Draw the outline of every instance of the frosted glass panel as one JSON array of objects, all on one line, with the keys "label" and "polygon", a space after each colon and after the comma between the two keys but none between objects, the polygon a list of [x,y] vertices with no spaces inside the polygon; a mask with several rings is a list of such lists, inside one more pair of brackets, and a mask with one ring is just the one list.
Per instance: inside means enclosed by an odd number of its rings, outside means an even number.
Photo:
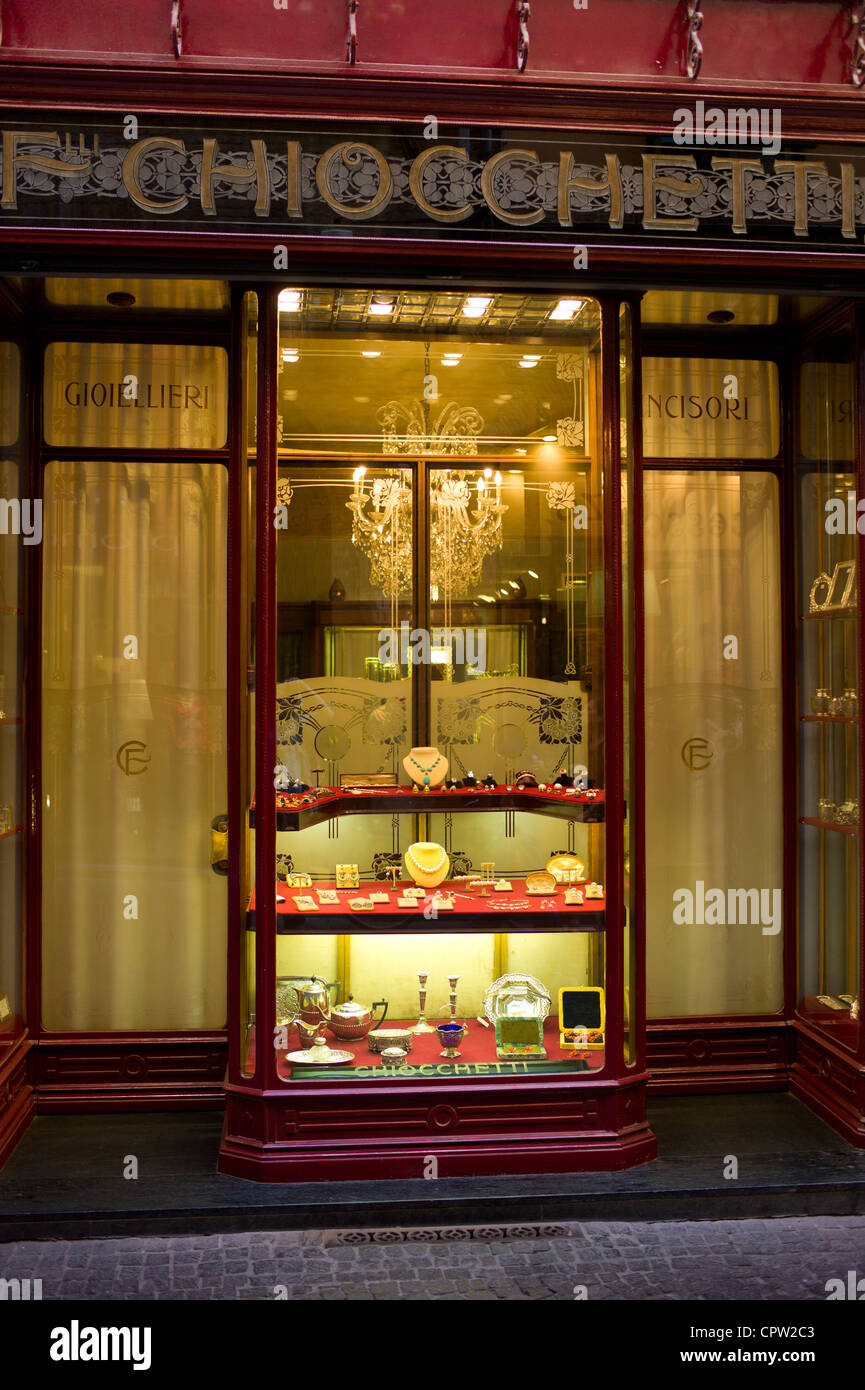
[{"label": "frosted glass panel", "polygon": [[227,473],[220,467],[184,463],[49,463],[45,476],[43,603],[43,1025],[52,1030],[218,1028],[225,1025],[226,881],[210,868],[210,822],[227,807],[225,762]]},{"label": "frosted glass panel", "polygon": [[646,649],[645,654],[646,732],[647,998],[650,1017],[775,1012],[783,1007],[781,902],[782,874],[782,772],[778,490],[775,479],[766,473],[654,472],[645,474]]}]

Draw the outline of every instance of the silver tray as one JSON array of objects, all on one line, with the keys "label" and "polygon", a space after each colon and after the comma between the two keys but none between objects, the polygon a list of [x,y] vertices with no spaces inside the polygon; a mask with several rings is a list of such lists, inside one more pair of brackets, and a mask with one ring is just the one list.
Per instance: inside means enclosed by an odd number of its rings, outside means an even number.
[{"label": "silver tray", "polygon": [[[533,1017],[545,1020],[551,1011],[551,997],[545,986],[536,978],[527,974],[511,973],[502,976],[491,984],[486,991],[483,1000],[483,1013],[493,1025],[498,1018],[519,1017]],[[521,1010],[508,1007],[508,1003],[518,1001],[522,998],[527,1008]]]},{"label": "silver tray", "polygon": [[294,1065],[319,1066],[333,1066],[347,1064],[355,1059],[355,1054],[347,1050],[329,1049],[329,1055],[319,1059],[312,1059],[310,1055],[312,1048],[301,1051],[296,1051],[286,1054],[285,1060]]}]

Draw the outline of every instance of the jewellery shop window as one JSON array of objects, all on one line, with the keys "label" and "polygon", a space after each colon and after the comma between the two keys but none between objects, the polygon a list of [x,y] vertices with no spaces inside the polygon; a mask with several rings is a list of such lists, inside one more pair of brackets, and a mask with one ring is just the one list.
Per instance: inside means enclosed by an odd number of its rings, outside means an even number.
[{"label": "jewellery shop window", "polygon": [[593,301],[545,296],[284,290],[280,296],[278,401],[276,977],[277,1069],[280,1079],[383,1079],[393,1075],[522,1075],[535,1069],[597,1076],[605,1061],[604,724],[600,309]]},{"label": "jewellery shop window", "polygon": [[798,583],[799,751],[799,1016],[829,1033],[840,1045],[855,1048],[859,1039],[860,757],[856,478],[855,463],[854,351],[852,325],[844,325],[809,349],[797,367],[797,488],[799,567]]}]

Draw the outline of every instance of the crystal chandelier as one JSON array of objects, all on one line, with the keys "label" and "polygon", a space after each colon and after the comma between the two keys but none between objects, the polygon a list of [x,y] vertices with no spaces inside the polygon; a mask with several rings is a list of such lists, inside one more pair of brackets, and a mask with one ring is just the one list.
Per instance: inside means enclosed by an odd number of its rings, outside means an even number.
[{"label": "crystal chandelier", "polygon": [[[439,469],[430,471],[430,585],[443,595],[446,605],[453,593],[464,593],[478,585],[484,559],[502,547],[502,518],[508,507],[501,500],[501,473],[487,470]],[[412,493],[402,471],[387,470],[370,475],[362,465],[353,472],[354,487],[347,505],[353,514],[352,541],[369,559],[372,584],[393,601],[412,590]]]},{"label": "crystal chandelier", "polygon": [[[446,622],[450,621],[451,595],[469,591],[479,583],[484,559],[502,546],[502,518],[507,507],[501,500],[501,474],[487,469],[442,468],[430,470],[430,584],[433,594],[443,596]],[[384,469],[369,476],[362,465],[355,470],[352,497],[347,504],[353,515],[352,541],[369,558],[372,583],[395,604],[400,594],[410,594],[412,579],[412,495],[402,470]],[[474,407],[445,402],[433,420],[428,389],[435,380],[430,374],[429,341],[424,354],[424,390],[422,398],[406,402],[392,399],[379,409],[376,417],[383,430],[382,451],[384,455],[455,457],[477,456],[477,436],[483,432],[483,419]]]}]

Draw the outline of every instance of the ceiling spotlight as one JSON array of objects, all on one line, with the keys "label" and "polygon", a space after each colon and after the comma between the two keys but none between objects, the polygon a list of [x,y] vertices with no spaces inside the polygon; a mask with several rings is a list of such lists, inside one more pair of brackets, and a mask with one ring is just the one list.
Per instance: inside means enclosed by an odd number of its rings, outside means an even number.
[{"label": "ceiling spotlight", "polygon": [[462,314],[467,317],[472,318],[481,318],[489,307],[492,302],[492,298],[485,296],[467,296],[462,309]]},{"label": "ceiling spotlight", "polygon": [[536,572],[530,569],[527,573],[533,578],[537,580],[540,576]]},{"label": "ceiling spotlight", "polygon": [[707,321],[714,324],[726,324],[734,320],[735,316],[734,312],[727,309],[719,309],[711,311],[707,315]]},{"label": "ceiling spotlight", "polygon": [[135,295],[129,292],[121,291],[112,291],[107,294],[106,299],[107,303],[114,307],[129,308],[133,306],[136,302]]},{"label": "ceiling spotlight", "polygon": [[586,300],[576,299],[560,299],[550,314],[551,320],[569,320],[574,318],[581,311],[585,304]]},{"label": "ceiling spotlight", "polygon": [[301,308],[302,296],[300,291],[296,289],[287,289],[280,292],[278,299],[278,305],[279,311],[283,313],[298,312]]},{"label": "ceiling spotlight", "polygon": [[283,362],[297,362],[299,359],[299,350],[295,348],[282,349],[282,358]]},{"label": "ceiling spotlight", "polygon": [[393,313],[395,306],[393,302],[385,301],[373,301],[369,307],[369,314],[380,316],[385,316]]},{"label": "ceiling spotlight", "polygon": [[524,368],[532,368],[537,366],[540,361],[540,355],[524,355],[518,362],[519,367]]},{"label": "ceiling spotlight", "polygon": [[556,442],[557,436],[555,435],[546,435],[542,437],[543,442],[552,443]]},{"label": "ceiling spotlight", "polygon": [[442,366],[454,366],[458,365],[462,358],[462,353],[446,353],[442,358]]},{"label": "ceiling spotlight", "polygon": [[362,356],[366,358],[377,358],[381,356],[381,352],[377,350],[362,350]]},{"label": "ceiling spotlight", "polygon": [[516,591],[519,591],[519,584],[513,580],[509,580],[508,583],[510,588]]}]

